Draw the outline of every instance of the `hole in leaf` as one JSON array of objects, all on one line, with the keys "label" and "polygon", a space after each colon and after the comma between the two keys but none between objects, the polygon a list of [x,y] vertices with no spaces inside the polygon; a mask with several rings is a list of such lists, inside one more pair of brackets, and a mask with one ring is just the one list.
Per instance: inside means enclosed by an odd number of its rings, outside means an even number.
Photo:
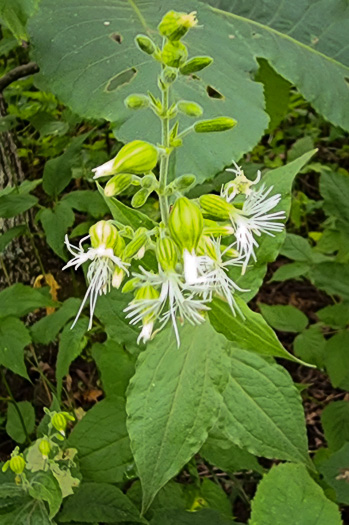
[{"label": "hole in leaf", "polygon": [[206,88],[206,91],[208,95],[210,98],[219,99],[221,100],[225,98],[224,97],[219,91],[212,87],[213,86],[208,85]]},{"label": "hole in leaf", "polygon": [[110,38],[119,44],[121,44],[123,39],[122,35],[118,33],[114,33],[110,35]]},{"label": "hole in leaf", "polygon": [[106,87],[106,92],[111,92],[116,90],[123,85],[131,82],[137,73],[137,69],[133,67],[119,73],[117,75],[110,79]]}]

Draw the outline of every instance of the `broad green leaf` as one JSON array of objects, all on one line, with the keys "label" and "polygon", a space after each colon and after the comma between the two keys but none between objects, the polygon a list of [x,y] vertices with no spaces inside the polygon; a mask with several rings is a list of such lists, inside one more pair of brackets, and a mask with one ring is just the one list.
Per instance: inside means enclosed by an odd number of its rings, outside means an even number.
[{"label": "broad green leaf", "polygon": [[[185,490],[185,486],[183,484],[173,481],[169,481],[158,493],[155,497],[150,507],[145,516],[149,520],[155,512],[159,510],[178,509],[185,510],[188,506],[188,495]],[[142,501],[142,490],[140,480],[135,480],[127,492],[127,495],[138,509],[141,509]]]},{"label": "broad green leaf", "polygon": [[288,110],[291,84],[275,72],[275,71],[265,59],[259,59],[258,61],[260,66],[255,78],[256,82],[261,82],[263,85],[265,100],[266,111],[270,118],[268,130],[269,133],[275,129],[286,115]]},{"label": "broad green leaf", "polygon": [[[257,262],[248,269],[245,275],[241,275],[241,270],[235,267],[229,274],[241,288],[249,290],[240,295],[247,303],[257,293],[262,283],[267,270],[267,263],[271,262],[275,260],[283,244],[285,237],[285,230],[272,237],[268,235],[262,235],[261,239],[257,239],[259,246],[256,251]],[[292,185],[294,178],[314,154],[316,150],[312,150],[286,165],[268,172],[263,176],[260,184],[264,184],[268,187],[273,186],[272,195],[280,193],[282,197],[280,203],[272,210],[275,211],[285,210],[287,218],[290,210]]]},{"label": "broad green leaf", "polygon": [[67,259],[64,247],[64,238],[69,228],[73,225],[75,218],[74,212],[66,202],[62,201],[57,203],[53,209],[47,208],[40,214],[40,220],[44,229],[47,243],[55,253],[64,260]]},{"label": "broad green leaf", "polygon": [[315,324],[310,326],[296,337],[294,341],[294,353],[306,362],[311,363],[323,370],[326,348],[326,340],[319,325]]},{"label": "broad green leaf", "polygon": [[219,299],[214,299],[210,306],[209,317],[211,323],[215,330],[224,335],[228,340],[233,342],[236,347],[254,352],[259,354],[285,358],[294,361],[299,361],[293,355],[287,352],[281,344],[273,330],[268,325],[261,315],[251,310],[240,297],[235,297],[236,301],[239,308],[244,317],[238,314],[234,316],[231,311],[229,305],[225,302]]},{"label": "broad green leaf", "polygon": [[349,211],[348,207],[349,189],[349,176],[343,173],[329,172],[327,171],[321,174],[320,179],[320,192],[325,201],[324,204],[324,209],[328,214],[338,218],[337,226],[349,232]]},{"label": "broad green leaf", "polygon": [[316,315],[320,321],[324,323],[333,328],[345,328],[349,323],[349,303],[338,303],[336,304],[327,306],[322,309],[317,311]]},{"label": "broad green leaf", "polygon": [[208,462],[225,472],[232,473],[244,470],[251,470],[262,473],[263,469],[259,464],[256,457],[247,451],[228,441],[224,435],[213,429],[209,435],[208,439],[200,450],[200,455]]},{"label": "broad green leaf", "polygon": [[81,470],[84,480],[111,483],[117,483],[123,481],[127,472],[133,465],[126,425],[125,400],[120,397],[111,396],[94,406],[75,427],[68,440],[69,446],[77,449]]},{"label": "broad green leaf", "polygon": [[280,251],[280,254],[285,256],[292,260],[300,262],[312,262],[312,252],[311,247],[309,243],[305,238],[298,235],[287,233],[284,243]]},{"label": "broad green leaf", "polygon": [[234,349],[231,359],[231,365],[229,381],[224,393],[224,402],[219,422],[219,426],[231,442],[255,455],[298,462],[310,463],[307,452],[307,441],[303,410],[300,396],[289,375],[283,367],[270,362],[255,354],[241,350]]},{"label": "broad green leaf", "polygon": [[32,477],[30,481],[30,485],[29,492],[32,498],[39,500],[45,501],[48,503],[50,511],[50,518],[53,518],[57,513],[61,505],[62,499],[62,493],[58,483],[56,479],[50,470],[46,472],[39,472]]},{"label": "broad green leaf", "polygon": [[35,196],[28,194],[23,194],[11,193],[11,194],[0,196],[0,217],[5,218],[10,218],[25,212],[37,204],[38,200]]},{"label": "broad green leaf", "polygon": [[[270,0],[256,3],[255,0],[208,0],[211,5],[230,12],[222,15],[228,24],[224,37],[228,33],[235,37],[225,41],[224,45],[231,48],[231,58],[230,63],[234,69],[237,52],[245,55],[247,46],[249,53],[258,58],[265,58],[277,72],[294,85],[319,113],[334,124],[349,130],[349,117],[343,114],[341,103],[331,104],[331,100],[348,101],[349,95],[346,82],[349,70],[349,58],[343,43],[347,41],[349,26],[347,11],[347,5],[340,0],[318,0],[314,1],[294,0],[290,3],[284,0]],[[326,26],[324,30],[324,20],[326,20]],[[326,85],[327,89],[322,88]]]},{"label": "broad green leaf", "polygon": [[309,475],[305,467],[301,465],[282,464],[273,467],[260,483],[252,503],[252,512],[249,525],[328,525],[341,525],[340,513],[336,505],[327,499],[322,490]]},{"label": "broad green leaf", "polygon": [[32,405],[29,401],[22,401],[17,403],[17,407],[22,415],[22,421],[20,418],[16,408],[12,402],[8,404],[7,416],[6,431],[9,436],[18,443],[24,443],[27,438],[26,434],[22,425],[24,424],[27,434],[30,435],[34,431],[35,425],[35,413],[34,409]]},{"label": "broad green leaf", "polygon": [[20,505],[18,503],[13,510],[6,514],[1,516],[1,525],[52,525],[52,522],[49,516],[44,503],[38,500],[34,500],[28,497],[23,497]]},{"label": "broad green leaf", "polygon": [[2,23],[9,28],[20,44],[22,44],[22,40],[28,41],[28,36],[26,30],[26,25],[28,18],[32,15],[39,0],[2,0],[0,3],[0,19]]},{"label": "broad green leaf", "polygon": [[155,512],[153,517],[150,522],[150,525],[233,525],[240,525],[236,522],[233,522],[232,519],[222,515],[218,511],[211,509],[205,509],[195,512],[191,512],[183,510],[179,510],[159,510]]},{"label": "broad green leaf", "polygon": [[[157,143],[160,139],[160,127],[158,118],[149,110],[145,110],[141,116],[125,108],[123,101],[130,93],[151,91],[157,94],[156,78],[160,70],[159,63],[137,49],[134,42],[135,35],[146,32],[161,45],[161,37],[157,36],[155,30],[163,15],[174,7],[171,1],[155,2],[140,1],[132,2],[101,0],[75,0],[58,13],[53,0],[45,0],[32,22],[30,31],[35,50],[34,57],[40,66],[41,76],[40,83],[53,91],[78,114],[89,117],[106,119],[115,122],[115,134],[121,141],[128,141],[138,137]],[[268,123],[268,116],[264,111],[263,89],[261,84],[251,81],[251,74],[258,69],[258,63],[245,46],[238,43],[238,49],[229,45],[230,28],[223,18],[214,14],[210,8],[194,0],[188,2],[177,0],[176,9],[180,11],[198,11],[199,22],[205,30],[192,31],[187,38],[191,56],[213,55],[214,63],[208,68],[192,76],[181,76],[174,89],[175,99],[194,100],[204,108],[204,117],[231,116],[239,122],[233,130],[221,133],[202,134],[199,139],[193,134],[189,135],[176,155],[178,174],[194,173],[201,182],[229,164],[233,158],[237,160],[257,143]],[[182,130],[193,122],[189,117],[183,117]],[[55,66],[51,63],[55,56]],[[99,14],[96,20],[96,9]]]},{"label": "broad green leaf", "polygon": [[125,225],[131,226],[134,230],[140,227],[145,227],[151,230],[157,224],[146,215],[141,212],[130,207],[124,204],[117,199],[113,197],[105,197],[103,188],[98,184],[97,185],[98,189],[105,202],[109,209],[113,217],[113,219]]},{"label": "broad green leaf", "polygon": [[44,344],[48,344],[55,340],[59,332],[71,318],[75,317],[81,303],[80,299],[72,297],[64,302],[60,308],[53,313],[42,318],[30,327],[30,332],[34,342]]},{"label": "broad green leaf", "polygon": [[321,415],[321,420],[326,440],[330,449],[334,451],[338,450],[347,442],[349,442],[349,401],[343,401],[335,401],[326,406]]},{"label": "broad green leaf", "polygon": [[4,233],[0,235],[0,254],[4,253],[5,250],[8,244],[14,239],[25,233],[27,229],[25,225],[19,225],[12,228],[11,228]]},{"label": "broad green leaf", "polygon": [[19,319],[12,317],[0,318],[0,364],[11,370],[13,372],[20,375],[29,380],[24,360],[24,349],[31,341],[30,335],[26,327]]},{"label": "broad green leaf", "polygon": [[47,289],[43,290],[35,289],[29,286],[26,286],[20,283],[17,283],[0,292],[0,317],[13,316],[21,317],[38,308],[56,306],[55,302],[51,299],[47,293]]},{"label": "broad green leaf", "polygon": [[349,390],[349,354],[348,350],[349,344],[349,331],[342,331],[327,340],[325,350],[325,366],[329,375],[332,385],[336,388],[341,388],[345,390]]},{"label": "broad green leaf", "polygon": [[171,327],[164,330],[155,338],[139,356],[136,372],[129,385],[127,405],[128,427],[132,449],[143,488],[143,509],[147,509],[158,491],[181,469],[200,448],[204,442],[210,429],[215,423],[222,400],[221,394],[226,382],[229,363],[226,339],[215,331],[208,322],[198,326],[184,326],[180,331],[181,345],[179,349]]},{"label": "broad green leaf", "polygon": [[61,395],[63,378],[68,374],[70,365],[82,352],[86,343],[85,338],[85,334],[87,330],[88,321],[85,319],[79,319],[72,330],[70,325],[66,326],[61,335],[60,340],[56,366],[57,394],[59,398]]},{"label": "broad green leaf", "polygon": [[211,480],[207,478],[204,478],[200,486],[200,490],[198,495],[203,501],[203,505],[208,508],[217,510],[223,515],[227,517],[232,517],[232,505],[222,487],[222,486]]},{"label": "broad green leaf", "polygon": [[304,262],[293,262],[295,263],[286,264],[281,266],[274,272],[270,282],[280,281],[284,281],[290,279],[295,279],[304,275],[307,274],[310,269],[309,263]]},{"label": "broad green leaf", "polygon": [[120,489],[107,483],[97,483],[89,482],[83,484],[76,490],[75,494],[69,497],[64,501],[63,508],[59,516],[60,522],[64,523],[74,521],[83,521],[87,523],[99,522],[116,524],[128,522],[133,523],[146,523],[139,515],[139,513],[132,503]]},{"label": "broad green leaf", "polygon": [[349,505],[349,485],[348,481],[349,469],[349,442],[346,442],[340,449],[335,452],[326,460],[321,463],[318,468],[327,483],[335,490],[336,496],[336,500],[340,503],[347,505]]},{"label": "broad green leaf", "polygon": [[306,315],[292,305],[269,305],[261,303],[257,304],[264,318],[270,326],[279,331],[290,332],[300,332],[304,330],[308,324],[308,319]]},{"label": "broad green leaf", "polygon": [[335,262],[324,262],[314,266],[310,273],[310,277],[316,286],[330,295],[338,295],[349,302],[349,264],[343,264]]},{"label": "broad green leaf", "polygon": [[74,191],[65,195],[62,199],[62,202],[66,202],[70,207],[79,211],[89,213],[92,217],[97,218],[103,217],[104,215],[108,213],[108,207],[98,192],[91,190],[81,190],[79,191]]},{"label": "broad green leaf", "polygon": [[106,295],[101,296],[97,302],[95,313],[96,316],[104,325],[109,338],[121,344],[125,344],[130,348],[138,348],[137,341],[139,333],[139,329],[133,325],[130,325],[126,319],[126,315],[123,310],[126,308],[132,298],[131,294],[122,294],[121,291],[114,288]]},{"label": "broad green leaf", "polygon": [[47,161],[44,168],[43,181],[43,188],[46,193],[52,197],[57,197],[69,183],[72,177],[72,167],[79,161],[82,145],[90,133],[85,133],[85,134],[74,137],[71,141],[69,146],[65,152],[60,156]]},{"label": "broad green leaf", "polygon": [[109,338],[105,343],[96,343],[92,348],[92,355],[96,362],[99,370],[104,392],[106,396],[115,395],[120,396],[124,396],[130,379],[134,373],[135,363],[135,358],[122,346]]}]

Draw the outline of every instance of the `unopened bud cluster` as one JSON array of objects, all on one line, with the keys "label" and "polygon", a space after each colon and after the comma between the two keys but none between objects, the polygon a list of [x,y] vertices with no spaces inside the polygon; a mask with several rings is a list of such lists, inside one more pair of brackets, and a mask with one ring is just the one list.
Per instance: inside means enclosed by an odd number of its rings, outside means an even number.
[{"label": "unopened bud cluster", "polygon": [[[183,40],[191,29],[200,31],[195,12],[187,13],[169,11],[158,25],[158,38],[153,41],[148,35],[136,35],[135,42],[140,51],[159,64],[158,86],[160,91],[159,97],[150,92],[130,94],[123,102],[131,111],[142,110],[152,111],[161,121],[161,143],[155,145],[145,140],[134,140],[124,145],[113,159],[94,169],[94,178],[104,185],[99,187],[107,200],[118,198],[125,192],[130,195],[132,208],[142,208],[151,196],[158,196],[160,219],[151,230],[144,226],[132,228],[115,220],[103,220],[92,226],[86,239],[90,244],[86,250],[81,243],[76,248],[66,238],[66,244],[73,257],[66,267],[77,267],[89,261],[87,276],[89,286],[78,315],[90,298],[90,329],[92,325],[94,309],[98,296],[109,292],[112,287],[133,295],[125,311],[125,316],[131,324],[140,325],[139,341],[146,342],[168,323],[172,323],[179,344],[178,323],[188,322],[194,325],[203,322],[210,303],[215,295],[226,300],[234,314],[238,310],[234,296],[236,291],[244,292],[228,275],[232,266],[238,267],[243,274],[251,261],[256,259],[255,252],[260,234],[281,231],[283,225],[277,222],[285,217],[282,211],[269,213],[280,201],[280,195],[269,196],[271,188],[267,189],[262,185],[255,190],[252,186],[258,182],[247,179],[241,169],[235,164],[233,180],[223,187],[220,195],[209,194],[193,200],[183,196],[196,182],[196,174],[180,174],[169,183],[168,178],[169,159],[174,150],[180,147],[187,134],[227,132],[236,126],[236,121],[227,115],[205,120],[202,106],[191,100],[172,100],[172,86],[181,77],[199,74],[214,61],[208,56],[189,57],[188,48]],[[181,115],[194,119],[194,124],[183,130],[179,129]],[[64,432],[64,419],[59,415],[51,422],[59,432]],[[153,265],[151,270],[145,268],[138,262],[148,252]]]}]

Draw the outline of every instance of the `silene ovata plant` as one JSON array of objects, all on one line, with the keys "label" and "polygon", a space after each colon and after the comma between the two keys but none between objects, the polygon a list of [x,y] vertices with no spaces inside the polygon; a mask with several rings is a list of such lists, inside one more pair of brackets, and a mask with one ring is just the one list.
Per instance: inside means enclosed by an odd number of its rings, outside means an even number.
[{"label": "silene ovata plant", "polygon": [[[127,225],[112,220],[100,221],[91,227],[88,235],[81,240],[78,246],[73,246],[67,236],[65,243],[73,257],[64,268],[73,267],[77,269],[85,262],[90,262],[87,273],[88,288],[75,322],[89,299],[90,309],[89,329],[92,327],[94,310],[99,296],[108,293],[114,287],[134,294],[124,313],[130,324],[140,326],[138,341],[145,343],[155,337],[167,324],[171,323],[179,347],[180,341],[178,326],[187,323],[194,325],[204,323],[213,297],[218,296],[228,303],[233,314],[243,316],[235,300],[235,291],[246,292],[228,275],[231,267],[238,267],[242,274],[248,272],[251,262],[256,262],[256,249],[263,234],[271,236],[284,229],[285,211],[273,211],[282,197],[261,182],[261,171],[257,172],[255,180],[250,181],[232,158],[234,167],[226,170],[232,174],[232,179],[222,186],[220,195],[206,194],[195,200],[184,196],[196,182],[195,174],[178,174],[173,182],[168,181],[170,155],[179,148],[189,133],[196,133],[199,141],[201,133],[225,133],[238,123],[231,117],[227,116],[203,120],[203,108],[193,100],[174,100],[172,88],[180,76],[195,74],[207,67],[212,67],[213,59],[207,56],[188,57],[188,48],[182,40],[191,29],[199,30],[195,12],[187,14],[170,11],[164,17],[157,28],[164,41],[160,49],[147,35],[137,35],[135,42],[141,52],[151,56],[159,65],[158,85],[160,97],[150,93],[130,94],[124,104],[131,110],[153,111],[161,123],[161,136],[157,145],[141,140],[135,140],[125,144],[114,158],[93,170],[98,185],[102,184],[105,197],[115,197],[131,187],[135,190],[131,203],[134,209],[143,206],[150,195],[157,195],[161,218],[159,223],[150,230],[142,226],[135,231]],[[132,262],[143,258],[148,250],[154,254],[156,263],[151,270],[140,265],[133,271]],[[195,123],[181,130],[180,115],[192,117]]]}]

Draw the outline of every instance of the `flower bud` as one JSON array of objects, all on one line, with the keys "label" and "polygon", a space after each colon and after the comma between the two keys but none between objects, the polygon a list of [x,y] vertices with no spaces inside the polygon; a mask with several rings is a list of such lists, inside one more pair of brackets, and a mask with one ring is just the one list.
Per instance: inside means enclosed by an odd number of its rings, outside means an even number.
[{"label": "flower bud", "polygon": [[207,67],[214,61],[211,57],[193,57],[193,58],[183,64],[180,68],[180,73],[184,75],[187,75],[198,72]]},{"label": "flower bud", "polygon": [[186,13],[181,13],[173,11],[169,11],[163,18],[159,24],[158,29],[161,35],[167,38],[172,41],[176,41],[180,39],[187,33],[189,29],[197,25],[196,12],[194,11],[188,14]]},{"label": "flower bud", "polygon": [[116,266],[113,273],[112,280],[112,286],[117,289],[119,289],[126,275],[124,270],[123,269]]},{"label": "flower bud", "polygon": [[161,56],[164,63],[168,66],[174,67],[178,68],[187,60],[188,52],[186,46],[180,42],[174,42],[168,41],[163,48]]},{"label": "flower bud", "polygon": [[165,67],[161,75],[161,79],[165,86],[166,87],[176,81],[177,77],[178,77],[178,73],[177,69],[170,67]]},{"label": "flower bud", "polygon": [[177,262],[177,249],[175,244],[173,240],[168,237],[163,238],[159,238],[157,242],[156,249],[156,256],[159,263],[161,267],[164,271],[172,271],[175,269]]},{"label": "flower bud", "polygon": [[110,197],[118,195],[128,188],[132,184],[133,175],[126,173],[120,173],[111,178],[107,183],[104,189],[105,196]]},{"label": "flower bud", "polygon": [[114,173],[120,173],[124,172],[138,174],[142,174],[151,171],[156,166],[158,159],[158,151],[155,146],[147,142],[139,140],[134,140],[121,148],[114,160]]},{"label": "flower bud", "polygon": [[145,108],[149,106],[149,99],[146,95],[140,94],[132,94],[127,97],[124,101],[125,106],[130,109],[134,109],[136,110]]},{"label": "flower bud", "polygon": [[126,282],[122,289],[122,293],[128,293],[134,291],[134,290],[136,286],[139,282],[139,278],[135,277],[136,278],[131,278],[130,280]]},{"label": "flower bud", "polygon": [[130,259],[139,252],[140,249],[144,246],[147,241],[147,229],[142,227],[135,232],[135,233],[134,237],[126,247],[124,250],[124,258],[126,259]]},{"label": "flower bud", "polygon": [[26,463],[22,455],[16,455],[9,460],[9,465],[11,470],[16,474],[22,474],[26,466]]},{"label": "flower bud", "polygon": [[152,189],[150,190],[146,188],[142,188],[142,189],[136,192],[131,201],[131,206],[135,208],[138,208],[144,205],[148,198],[150,194],[153,190]]},{"label": "flower bud", "polygon": [[169,229],[173,239],[182,250],[186,249],[190,252],[196,248],[203,230],[203,219],[201,211],[197,205],[185,197],[180,197],[174,204],[169,217]]},{"label": "flower bud", "polygon": [[200,121],[194,124],[194,129],[197,133],[216,132],[224,131],[232,129],[237,123],[237,121],[231,118],[225,117],[218,117],[213,119],[205,120]]},{"label": "flower bud", "polygon": [[225,220],[230,218],[231,214],[234,210],[234,207],[230,204],[224,199],[217,195],[209,194],[207,195],[202,195],[199,200],[200,201],[200,205],[204,212],[209,215]]},{"label": "flower bud", "polygon": [[65,416],[62,412],[61,412],[54,414],[51,420],[52,426],[63,436],[65,436],[65,432],[67,425],[67,420]]},{"label": "flower bud", "polygon": [[42,439],[40,442],[39,446],[39,450],[42,455],[44,459],[47,459],[51,450],[51,446],[50,442],[46,439]]},{"label": "flower bud", "polygon": [[208,256],[212,260],[216,261],[218,260],[215,245],[211,238],[205,235],[203,235],[200,240],[199,242],[198,249],[198,254],[200,255],[204,255]]},{"label": "flower bud", "polygon": [[227,248],[226,246],[222,245],[220,247],[221,252],[224,253],[224,256],[229,259],[234,259],[239,257],[240,256],[240,252],[232,248]]},{"label": "flower bud", "polygon": [[119,236],[117,229],[111,222],[102,220],[90,227],[89,231],[91,242],[92,247],[96,249],[99,248],[113,248],[116,243]]},{"label": "flower bud", "polygon": [[193,185],[195,183],[196,179],[195,175],[189,174],[185,175],[183,175],[174,180],[169,186],[171,191],[183,191],[187,189]]},{"label": "flower bud", "polygon": [[195,102],[187,101],[182,100],[177,103],[177,110],[184,114],[191,117],[198,117],[202,115],[203,114],[203,110],[201,106]]},{"label": "flower bud", "polygon": [[159,292],[151,285],[147,284],[138,288],[135,294],[135,300],[151,300],[156,299],[160,296]]},{"label": "flower bud", "polygon": [[154,174],[148,174],[150,175],[145,175],[141,180],[141,185],[143,188],[152,189],[152,190],[156,188],[158,186],[158,182]]},{"label": "flower bud", "polygon": [[148,36],[144,35],[138,35],[135,37],[135,41],[138,48],[145,53],[149,55],[153,55],[156,50],[156,46],[154,43]]},{"label": "flower bud", "polygon": [[226,224],[220,224],[212,220],[206,219],[204,221],[204,234],[209,236],[220,237],[229,236],[233,234],[234,233],[234,229],[231,224],[232,223]]}]

